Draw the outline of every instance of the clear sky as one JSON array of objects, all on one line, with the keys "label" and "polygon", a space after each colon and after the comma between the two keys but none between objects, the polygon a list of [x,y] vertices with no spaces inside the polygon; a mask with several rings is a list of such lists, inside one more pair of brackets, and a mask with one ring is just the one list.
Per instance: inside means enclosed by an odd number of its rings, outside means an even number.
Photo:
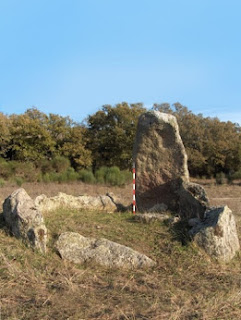
[{"label": "clear sky", "polygon": [[241,1],[237,0],[74,0],[0,0],[0,111],[8,114],[24,112],[28,108],[34,106],[47,113],[51,112],[70,116],[77,121],[81,121],[89,114],[93,114],[104,104],[113,104],[124,101],[129,102],[142,102],[149,108],[154,103],[168,102],[173,103],[179,101],[195,113],[201,113],[205,116],[217,116],[221,119],[241,123]]}]

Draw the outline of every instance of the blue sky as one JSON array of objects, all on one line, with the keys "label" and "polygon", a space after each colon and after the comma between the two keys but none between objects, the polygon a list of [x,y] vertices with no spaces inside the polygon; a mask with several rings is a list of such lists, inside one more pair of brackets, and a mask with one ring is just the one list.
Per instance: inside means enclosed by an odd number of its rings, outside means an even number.
[{"label": "blue sky", "polygon": [[142,102],[149,108],[154,103],[168,102],[173,103],[179,101],[195,113],[201,113],[205,116],[218,116],[221,120],[237,122],[241,125],[241,1],[201,0],[79,0],[0,0],[0,111],[8,114],[24,112],[28,108],[34,106],[47,113],[57,113],[63,115],[70,115],[75,121],[81,121],[87,116],[94,113],[104,104],[113,104],[124,101],[129,102]]}]

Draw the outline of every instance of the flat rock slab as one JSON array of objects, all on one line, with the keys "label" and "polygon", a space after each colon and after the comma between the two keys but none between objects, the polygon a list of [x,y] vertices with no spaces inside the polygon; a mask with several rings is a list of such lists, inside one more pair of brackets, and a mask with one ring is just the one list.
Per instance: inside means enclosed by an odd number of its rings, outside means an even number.
[{"label": "flat rock slab", "polygon": [[87,238],[77,233],[70,232],[66,232],[61,234],[56,244],[56,247],[59,253],[62,258],[79,264],[88,263],[94,263],[105,267],[109,267],[116,268],[114,267],[131,269],[134,268],[145,268],[155,266],[156,264],[155,262],[146,256],[130,248],[108,240],[103,238],[99,239],[91,238]]},{"label": "flat rock slab", "polygon": [[60,193],[56,196],[48,198],[46,195],[41,195],[35,198],[35,204],[40,210],[45,211],[50,211],[55,210],[62,207],[77,209],[94,210],[106,212],[113,212],[117,211],[117,207],[109,196],[87,196],[85,195],[81,196],[77,196],[77,197],[63,193]]},{"label": "flat rock slab", "polygon": [[189,232],[195,242],[200,248],[204,249],[206,253],[217,260],[226,262],[232,259],[236,253],[240,248],[235,219],[233,215],[231,210],[227,206],[215,208],[206,213],[206,217],[203,222],[196,219],[192,219],[189,223],[193,227]]},{"label": "flat rock slab", "polygon": [[7,198],[5,200],[3,204],[3,217],[6,224],[14,236],[18,238],[22,238],[25,242],[29,243],[32,247],[37,249],[44,253],[46,252],[47,234],[47,230],[44,221],[43,217],[39,209],[35,206],[34,202],[24,189],[20,188],[15,191]]}]

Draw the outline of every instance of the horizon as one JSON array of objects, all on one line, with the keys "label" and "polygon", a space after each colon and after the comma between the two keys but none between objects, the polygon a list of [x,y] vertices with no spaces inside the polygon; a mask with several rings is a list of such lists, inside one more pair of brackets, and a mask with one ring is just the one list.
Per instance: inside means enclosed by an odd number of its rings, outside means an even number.
[{"label": "horizon", "polygon": [[[69,114],[61,114],[57,112],[47,111],[46,112],[42,110],[36,106],[31,106],[31,107],[23,109],[23,111],[15,112],[11,113],[0,110],[4,115],[11,116],[12,114],[16,114],[18,115],[23,114],[29,109],[35,109],[48,115],[51,113],[59,115],[63,117],[68,117],[75,122],[79,124],[80,124],[85,121],[88,117],[94,114],[98,111],[102,109],[102,106],[100,107],[95,111],[91,114],[87,114],[84,118],[80,119],[76,119]],[[210,118],[217,118],[222,122],[227,122],[229,121],[240,126],[241,124],[241,120],[239,124],[239,122],[230,120],[229,117],[227,120],[225,116],[224,116],[220,118],[220,117],[214,114],[213,116],[209,114],[210,115],[206,115],[201,112],[197,113],[193,112],[188,106],[183,105],[183,106],[188,108],[189,111],[196,115],[200,114],[205,118],[209,117]],[[154,105],[146,105],[143,103],[143,107],[147,109],[147,111],[148,111],[152,110],[153,106]],[[131,103],[124,101],[120,102],[116,104],[123,103],[133,104],[137,103],[141,103],[143,102],[131,102]],[[233,112],[230,117],[230,118],[234,117],[235,119],[235,115]],[[107,103],[103,105],[111,105]],[[172,107],[173,103],[169,105]],[[113,108],[116,105],[112,105]]]},{"label": "horizon", "polygon": [[23,113],[33,106],[45,113],[53,113],[71,117],[75,121],[83,121],[87,116],[95,113],[105,104],[115,105],[124,101],[131,103],[141,102],[149,108],[155,103],[167,102],[172,104],[178,101],[195,114],[201,113],[205,117],[217,117],[222,121],[230,121],[241,125],[241,92],[239,83],[241,70],[241,44],[239,40],[241,2],[237,0],[225,1],[207,1],[175,0],[169,2],[154,0],[147,2],[143,0],[121,1],[101,0],[79,1],[55,0],[49,1],[14,0],[0,1],[0,33],[1,39],[0,62],[1,73],[0,84],[0,111],[6,114]]}]

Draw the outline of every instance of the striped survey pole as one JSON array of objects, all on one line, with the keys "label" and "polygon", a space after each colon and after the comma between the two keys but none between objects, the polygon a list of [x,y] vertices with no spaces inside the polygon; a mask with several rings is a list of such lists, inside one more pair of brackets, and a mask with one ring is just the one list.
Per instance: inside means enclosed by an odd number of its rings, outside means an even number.
[{"label": "striped survey pole", "polygon": [[135,180],[136,175],[135,166],[135,162],[133,162],[133,214],[137,213],[136,212],[136,200],[135,193],[136,189]]}]

